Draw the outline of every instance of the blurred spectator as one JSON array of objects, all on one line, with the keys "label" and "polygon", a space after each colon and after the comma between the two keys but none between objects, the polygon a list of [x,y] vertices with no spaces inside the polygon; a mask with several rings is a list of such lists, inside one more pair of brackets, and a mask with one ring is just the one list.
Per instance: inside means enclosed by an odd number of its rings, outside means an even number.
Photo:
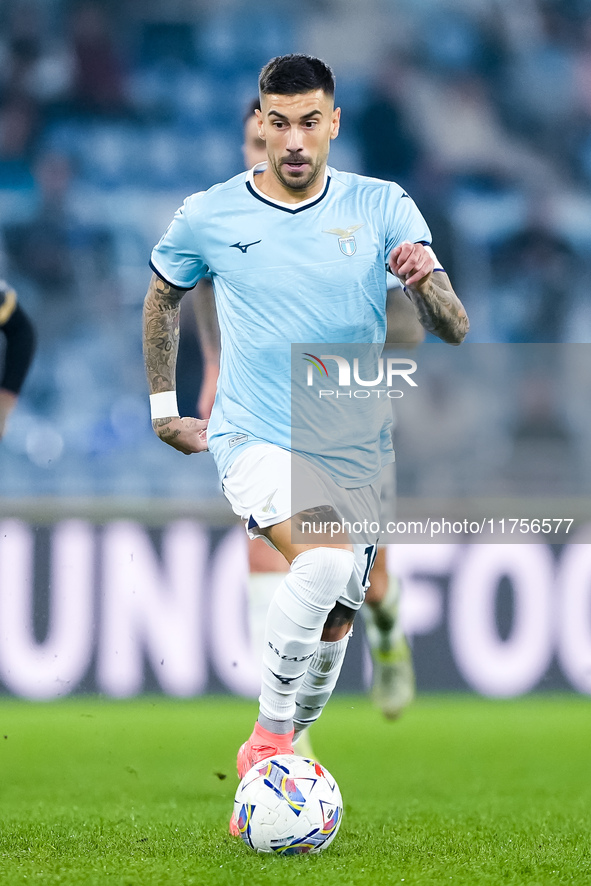
[{"label": "blurred spectator", "polygon": [[[557,390],[556,376],[561,376],[559,372],[550,373],[547,367],[540,367],[534,372],[524,372],[519,380],[517,393],[518,411],[511,428],[511,446],[510,457],[505,468],[511,491],[527,495],[554,495],[577,494],[581,472],[576,450],[576,439],[561,414],[559,405],[562,392]],[[544,351],[544,357],[550,358],[548,351]]]},{"label": "blurred spectator", "polygon": [[551,4],[540,4],[536,31],[515,45],[515,49],[505,68],[502,95],[507,120],[515,132],[537,152],[541,150],[558,167],[568,171],[567,154],[574,115],[574,48],[577,40],[572,21],[565,17],[561,8]]},{"label": "blurred spectator", "polygon": [[39,4],[23,2],[6,8],[5,41],[0,40],[0,161],[30,161],[32,157],[47,118],[47,109],[65,99],[70,89],[73,68],[72,55],[63,36],[54,37],[43,15],[44,8]]},{"label": "blurred spectator", "polygon": [[570,243],[552,227],[552,203],[534,201],[530,210],[528,221],[518,232],[506,237],[493,248],[491,256],[492,286],[492,298],[495,303],[494,324],[497,339],[510,342],[558,343],[566,340],[566,329],[582,278],[574,279],[571,268],[582,265]]},{"label": "blurred spectator", "polygon": [[114,32],[115,21],[103,4],[92,0],[86,0],[74,8],[71,21],[72,40],[75,57],[75,69],[72,98],[75,108],[78,112],[105,115],[115,115],[129,111],[125,90],[125,79],[122,59],[117,47]]},{"label": "blurred spectator", "polygon": [[34,167],[39,190],[39,205],[36,214],[27,222],[6,228],[6,245],[8,254],[16,270],[36,283],[48,301],[67,300],[73,283],[73,270],[70,249],[71,234],[67,208],[67,196],[71,175],[69,162],[66,157],[52,154],[41,156]]},{"label": "blurred spectator", "polygon": [[405,60],[398,54],[386,59],[380,68],[374,83],[370,86],[359,121],[359,135],[363,172],[367,175],[396,182],[412,191],[417,169],[422,157],[422,150],[410,127],[403,97],[408,87]]},{"label": "blurred spectator", "polygon": [[35,34],[16,34],[9,39],[5,71],[2,85],[0,113],[0,161],[13,161],[30,157],[40,125],[40,114],[39,105],[31,89],[31,75],[39,55],[39,45]]},{"label": "blurred spectator", "polygon": [[0,112],[0,162],[12,162],[26,159],[30,157],[38,130],[38,112],[36,104],[29,98],[12,95],[4,103]]},{"label": "blurred spectator", "polygon": [[420,134],[423,148],[434,168],[460,181],[477,181],[499,185],[513,184],[537,187],[540,181],[556,188],[562,184],[561,178],[549,160],[507,132],[491,100],[485,82],[472,70],[441,79],[429,77],[424,71],[415,68],[407,95],[407,109],[414,119],[415,128]]},{"label": "blurred spectator", "polygon": [[110,236],[104,227],[83,223],[73,210],[70,199],[71,168],[68,159],[61,154],[49,153],[40,155],[33,171],[38,188],[39,201],[35,212],[24,221],[6,225],[4,233],[6,251],[11,271],[31,283],[36,294],[40,297],[39,310],[40,325],[44,338],[51,339],[69,335],[77,324],[90,321],[94,312],[91,302],[91,297],[97,286],[109,271]]}]

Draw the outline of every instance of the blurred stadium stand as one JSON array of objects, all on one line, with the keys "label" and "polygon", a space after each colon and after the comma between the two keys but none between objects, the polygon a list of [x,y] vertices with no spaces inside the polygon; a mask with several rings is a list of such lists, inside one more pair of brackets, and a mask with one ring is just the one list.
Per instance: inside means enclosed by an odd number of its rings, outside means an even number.
[{"label": "blurred stadium stand", "polygon": [[[0,496],[93,495],[217,497],[218,482],[210,459],[174,460],[151,432],[141,356],[140,313],[149,276],[148,253],[184,197],[241,170],[241,118],[263,64],[273,55],[296,50],[320,54],[335,67],[344,127],[332,155],[332,165],[395,178],[410,190],[432,226],[436,248],[472,318],[471,342],[591,342],[591,303],[587,295],[591,276],[591,1],[531,0],[523,5],[504,0],[368,0],[361,6],[348,0],[293,4],[228,0],[213,7],[199,0],[102,2],[54,0],[7,0],[0,7],[0,273],[10,279],[39,326],[40,354],[0,451]],[[180,394],[188,412],[197,395],[200,373],[197,347],[189,328],[182,345],[192,351],[190,376],[179,379]]]}]

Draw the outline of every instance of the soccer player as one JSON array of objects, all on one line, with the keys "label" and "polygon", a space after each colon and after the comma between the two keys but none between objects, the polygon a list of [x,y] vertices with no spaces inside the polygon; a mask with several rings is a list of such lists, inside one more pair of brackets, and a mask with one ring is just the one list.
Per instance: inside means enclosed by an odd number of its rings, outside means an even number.
[{"label": "soccer player", "polygon": [[3,372],[0,382],[0,439],[3,437],[9,415],[16,403],[34,355],[36,338],[32,322],[18,302],[16,292],[4,281],[0,279],[0,328],[6,339],[5,355]]},{"label": "soccer player", "polygon": [[[369,576],[370,582],[362,611],[373,662],[372,696],[388,719],[397,719],[414,698],[415,681],[410,648],[401,627],[399,614],[400,588],[397,578],[387,572],[386,548],[380,547]],[[260,539],[248,542],[249,573],[248,578],[249,618],[254,651],[262,655],[266,613],[275,589],[283,578],[288,566],[283,556]],[[193,302],[204,364],[204,374],[198,404],[200,418],[209,418],[215,397],[219,372],[220,339],[211,280],[207,276],[199,282],[193,291]],[[415,345],[424,339],[424,331],[409,300],[405,297],[397,278],[389,273],[387,305],[387,343]],[[244,127],[242,151],[246,168],[250,169],[267,160],[266,143],[259,135],[256,112],[261,110],[258,96],[250,102],[243,120]],[[392,473],[382,487],[382,501],[388,496],[384,509],[391,519],[395,489],[395,466],[393,462],[388,470]],[[314,757],[307,730],[299,734],[298,750]]]},{"label": "soccer player", "polygon": [[[334,106],[334,75],[322,60],[298,54],[271,59],[260,74],[259,135],[267,144],[267,164],[188,198],[151,254],[152,277],[144,305],[144,349],[154,431],[164,441],[186,455],[211,449],[226,496],[252,536],[261,535],[285,557],[291,568],[275,592],[267,617],[259,714],[251,736],[238,750],[237,769],[241,778],[255,762],[277,753],[293,753],[294,728],[300,731],[320,716],[339,675],[355,613],[362,606],[374,545],[352,544],[347,534],[305,542],[291,540],[311,519],[340,520],[332,502],[378,501],[380,467],[393,461],[391,439],[369,413],[342,458],[326,459],[323,454],[291,452],[291,343],[315,341],[383,344],[385,335],[386,263],[404,285],[424,327],[449,343],[460,344],[468,329],[468,318],[444,271],[437,271],[429,229],[410,197],[397,185],[328,168],[329,143],[339,135],[340,109]],[[221,359],[218,389],[210,421],[178,416],[174,387],[180,300],[207,272],[212,276],[221,333]],[[291,470],[297,467],[305,479],[322,477],[322,486],[303,487],[310,500],[294,504],[302,489],[291,488]],[[338,242],[348,229],[355,229],[355,250]],[[347,486],[349,468],[355,473],[352,486]],[[230,833],[239,833],[233,819]]]}]

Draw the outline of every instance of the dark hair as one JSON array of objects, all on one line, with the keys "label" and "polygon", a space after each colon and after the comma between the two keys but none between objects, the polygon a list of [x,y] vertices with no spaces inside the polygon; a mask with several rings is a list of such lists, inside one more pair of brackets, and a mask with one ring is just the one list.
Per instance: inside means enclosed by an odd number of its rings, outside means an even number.
[{"label": "dark hair", "polygon": [[333,98],[335,91],[335,78],[332,70],[326,63],[317,58],[302,54],[290,54],[271,59],[261,72],[259,79],[259,90],[261,94],[294,95],[320,89]]},{"label": "dark hair", "polygon": [[243,124],[246,124],[249,120],[254,114],[256,110],[260,110],[260,100],[258,96],[252,99],[247,106],[245,112],[243,116]]}]

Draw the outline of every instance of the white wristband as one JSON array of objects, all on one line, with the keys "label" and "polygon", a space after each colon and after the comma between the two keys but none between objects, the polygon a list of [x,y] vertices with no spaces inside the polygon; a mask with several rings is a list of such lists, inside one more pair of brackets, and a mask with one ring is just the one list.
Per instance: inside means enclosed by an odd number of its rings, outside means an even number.
[{"label": "white wristband", "polygon": [[444,271],[444,269],[433,250],[428,244],[425,248],[430,255],[434,262],[434,270],[439,271]]},{"label": "white wristband", "polygon": [[151,416],[152,420],[179,416],[176,393],[176,391],[167,391],[150,395]]}]

